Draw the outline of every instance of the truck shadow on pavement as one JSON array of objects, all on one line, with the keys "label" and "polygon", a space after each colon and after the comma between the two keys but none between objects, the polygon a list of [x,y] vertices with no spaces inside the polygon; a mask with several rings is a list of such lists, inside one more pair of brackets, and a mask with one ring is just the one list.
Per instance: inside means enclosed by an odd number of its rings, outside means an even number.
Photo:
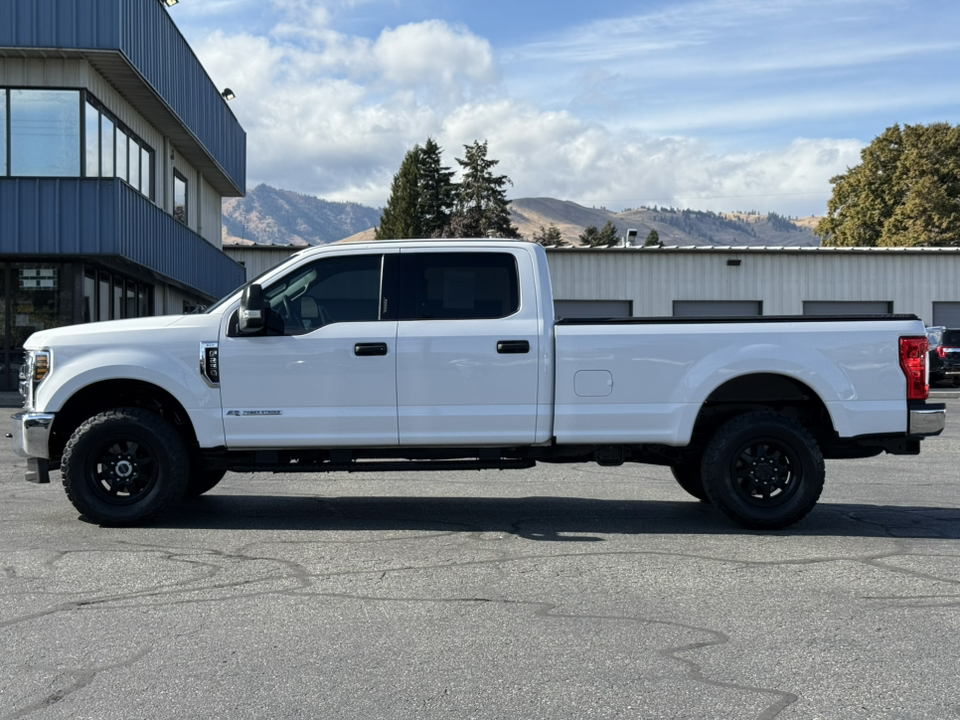
[{"label": "truck shadow on pavement", "polygon": [[215,495],[184,501],[157,520],[153,527],[217,530],[237,530],[252,529],[339,532],[362,531],[391,531],[507,533],[532,540],[559,542],[602,542],[605,535],[628,534],[770,534],[794,536],[819,536],[960,539],[960,508],[893,506],[840,503],[822,503],[798,523],[782,531],[750,531],[733,524],[708,504],[691,501],[635,501],[543,496],[518,498],[369,496],[355,497]]}]

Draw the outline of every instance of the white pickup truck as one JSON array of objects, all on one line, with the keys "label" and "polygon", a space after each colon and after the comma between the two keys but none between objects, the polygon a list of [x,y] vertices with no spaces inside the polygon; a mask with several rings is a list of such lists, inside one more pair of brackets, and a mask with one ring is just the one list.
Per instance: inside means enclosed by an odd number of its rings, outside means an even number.
[{"label": "white pickup truck", "polygon": [[59,468],[66,493],[79,512],[96,523],[125,524],[145,521],[184,497],[201,495],[230,471],[308,472],[419,469],[527,468],[538,462],[652,463],[670,466],[683,489],[745,527],[776,530],[803,518],[818,501],[824,481],[824,458],[863,458],[881,453],[918,454],[921,438],[943,432],[945,406],[928,403],[927,338],[916,316],[824,317],[556,319],[545,251],[535,243],[473,240],[469,241],[403,241],[327,246],[303,250],[200,314],[111,321],[41,331],[30,337],[21,375],[25,409],[12,417],[15,448],[28,462],[27,479],[49,483],[49,471]]}]

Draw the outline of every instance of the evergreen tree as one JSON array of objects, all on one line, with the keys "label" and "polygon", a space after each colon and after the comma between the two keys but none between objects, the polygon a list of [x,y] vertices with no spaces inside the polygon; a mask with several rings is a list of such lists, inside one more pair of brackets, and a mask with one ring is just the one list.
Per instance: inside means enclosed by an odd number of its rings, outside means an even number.
[{"label": "evergreen tree", "polygon": [[381,216],[380,226],[375,230],[375,240],[418,238],[422,237],[419,210],[419,163],[422,150],[418,144],[412,150],[408,151],[391,185],[391,194]]},{"label": "evergreen tree", "polygon": [[661,246],[658,231],[655,229],[651,229],[644,243],[644,247]]},{"label": "evergreen tree", "polygon": [[598,233],[599,245],[602,247],[614,247],[620,243],[621,239],[618,229],[612,222],[608,220]]},{"label": "evergreen tree", "polygon": [[596,247],[600,244],[598,240],[599,234],[599,229],[595,226],[592,225],[585,228],[585,229],[578,237],[578,238],[582,245],[589,247]]},{"label": "evergreen tree", "polygon": [[546,229],[541,225],[538,231],[533,234],[533,241],[539,243],[545,247],[560,247],[566,244],[559,229],[556,225],[552,224]]},{"label": "evergreen tree", "polygon": [[450,212],[454,202],[454,193],[456,188],[452,181],[454,173],[450,168],[442,165],[440,147],[432,138],[428,138],[418,157],[419,192],[418,201],[418,215],[422,237],[440,237],[445,229],[450,223]]},{"label": "evergreen tree", "polygon": [[960,127],[943,122],[929,125],[895,125],[887,129],[861,152],[861,164],[831,179],[834,188],[826,216],[819,221],[814,231],[826,245],[851,246],[960,246]]},{"label": "evergreen tree", "polygon": [[521,238],[518,229],[511,224],[505,186],[512,183],[506,175],[494,175],[492,170],[500,161],[487,159],[488,143],[475,141],[472,145],[465,145],[465,158],[455,158],[462,169],[462,179],[457,187],[454,209],[448,226],[443,235],[449,237],[482,237]]},{"label": "evergreen tree", "polygon": [[601,230],[594,226],[589,226],[580,234],[579,238],[580,242],[588,247],[615,247],[620,241],[619,232],[614,224],[609,219]]}]

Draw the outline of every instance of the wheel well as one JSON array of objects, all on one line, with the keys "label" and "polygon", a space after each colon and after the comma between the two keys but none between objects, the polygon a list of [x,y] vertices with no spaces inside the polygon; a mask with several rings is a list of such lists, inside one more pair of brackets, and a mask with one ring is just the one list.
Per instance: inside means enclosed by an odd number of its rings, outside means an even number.
[{"label": "wheel well", "polygon": [[79,425],[89,418],[107,410],[123,407],[135,407],[150,411],[165,419],[180,434],[189,449],[197,446],[196,434],[188,414],[182,405],[167,391],[150,383],[134,380],[107,380],[84,387],[71,397],[56,414],[51,433],[51,460],[58,461],[68,440]]},{"label": "wheel well", "polygon": [[835,431],[829,414],[821,398],[807,385],[791,377],[769,373],[763,373],[737,377],[723,384],[714,390],[703,404],[694,426],[692,445],[701,448],[718,427],[731,418],[746,412],[761,410],[771,410],[797,421],[809,430],[820,443],[826,442],[835,436]]}]

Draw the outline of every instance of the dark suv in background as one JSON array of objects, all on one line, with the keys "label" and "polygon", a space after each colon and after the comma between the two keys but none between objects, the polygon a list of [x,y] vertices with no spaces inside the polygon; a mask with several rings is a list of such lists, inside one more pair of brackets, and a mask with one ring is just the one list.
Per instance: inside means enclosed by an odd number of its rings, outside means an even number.
[{"label": "dark suv in background", "polygon": [[927,334],[930,341],[929,367],[930,371],[929,375],[931,384],[947,381],[956,386],[960,386],[960,329],[954,328],[937,328],[927,328]]}]

